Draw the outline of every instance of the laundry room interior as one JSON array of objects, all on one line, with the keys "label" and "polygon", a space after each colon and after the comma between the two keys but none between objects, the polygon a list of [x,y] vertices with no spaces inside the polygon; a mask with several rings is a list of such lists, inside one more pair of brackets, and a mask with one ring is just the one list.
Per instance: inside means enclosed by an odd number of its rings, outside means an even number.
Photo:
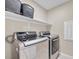
[{"label": "laundry room interior", "polygon": [[73,59],[73,0],[5,0],[5,59]]}]

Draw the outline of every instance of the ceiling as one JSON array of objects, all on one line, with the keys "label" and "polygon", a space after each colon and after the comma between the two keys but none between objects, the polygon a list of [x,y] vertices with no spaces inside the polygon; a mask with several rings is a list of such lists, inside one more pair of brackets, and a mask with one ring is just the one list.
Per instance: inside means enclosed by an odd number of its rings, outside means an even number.
[{"label": "ceiling", "polygon": [[45,9],[48,10],[52,8],[56,7],[65,3],[69,1],[73,1],[71,0],[32,0],[35,2]]}]

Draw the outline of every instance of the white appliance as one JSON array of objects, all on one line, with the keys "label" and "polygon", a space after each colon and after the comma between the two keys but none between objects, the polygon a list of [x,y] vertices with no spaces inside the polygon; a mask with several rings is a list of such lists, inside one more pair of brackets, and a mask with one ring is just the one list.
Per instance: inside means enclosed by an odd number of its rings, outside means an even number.
[{"label": "white appliance", "polygon": [[49,31],[42,31],[39,33],[41,37],[48,37],[49,39],[49,59],[57,59],[59,55],[59,36],[54,34],[51,35]]},{"label": "white appliance", "polygon": [[[48,42],[49,38],[47,37],[43,37],[41,38],[36,36],[36,33],[32,32],[27,32],[29,33],[25,32],[16,32],[15,35],[15,39],[16,37],[18,47],[15,48],[18,49],[17,51],[19,59],[49,59],[49,45],[48,47],[49,41]],[[27,36],[27,34],[28,34],[28,35]],[[30,39],[30,40],[29,41],[29,39]]]},{"label": "white appliance", "polygon": [[59,36],[57,35],[52,35],[50,39],[50,59],[57,59],[59,55]]}]

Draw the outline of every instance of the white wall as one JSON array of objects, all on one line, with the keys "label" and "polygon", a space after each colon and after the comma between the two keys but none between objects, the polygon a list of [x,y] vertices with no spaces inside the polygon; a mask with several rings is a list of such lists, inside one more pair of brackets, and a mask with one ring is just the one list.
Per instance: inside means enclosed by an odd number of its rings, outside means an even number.
[{"label": "white wall", "polygon": [[46,21],[47,17],[46,19],[47,15],[47,11],[41,7],[32,0],[21,0],[22,3],[25,3],[31,5],[34,9],[34,19],[39,20],[45,21],[44,20]]},{"label": "white wall", "polygon": [[56,8],[52,9],[48,12],[48,22],[52,24],[51,32],[54,33],[58,33],[60,36],[60,48],[61,52],[65,53],[69,55],[73,55],[73,42],[71,41],[62,40],[64,39],[64,21],[69,20],[73,20],[73,5],[72,1]]}]

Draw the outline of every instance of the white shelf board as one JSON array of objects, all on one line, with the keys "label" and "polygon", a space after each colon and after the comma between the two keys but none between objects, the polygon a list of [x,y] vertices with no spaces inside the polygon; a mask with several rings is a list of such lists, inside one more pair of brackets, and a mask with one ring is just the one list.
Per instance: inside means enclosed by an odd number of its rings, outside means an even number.
[{"label": "white shelf board", "polygon": [[7,11],[5,11],[5,18],[11,20],[19,21],[23,22],[34,23],[42,24],[50,26],[52,25],[44,21],[41,21],[37,20],[27,17],[14,13]]}]

